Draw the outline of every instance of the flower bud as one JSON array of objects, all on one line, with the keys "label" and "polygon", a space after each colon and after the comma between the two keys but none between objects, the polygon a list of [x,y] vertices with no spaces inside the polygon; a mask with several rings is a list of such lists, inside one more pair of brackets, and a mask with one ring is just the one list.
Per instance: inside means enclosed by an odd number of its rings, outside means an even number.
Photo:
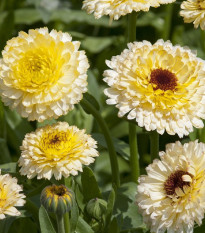
[{"label": "flower bud", "polygon": [[62,215],[71,210],[72,204],[72,199],[74,198],[74,194],[72,190],[68,189],[66,186],[62,185],[57,186],[55,185],[51,185],[53,186],[48,186],[43,189],[40,200],[41,200],[41,204],[45,207],[46,210],[50,212],[54,212],[55,214]]},{"label": "flower bud", "polygon": [[97,198],[93,199],[91,199],[88,203],[86,207],[86,209],[89,215],[97,220],[100,220],[101,219],[103,214],[105,214],[107,207],[107,202],[105,200]]}]

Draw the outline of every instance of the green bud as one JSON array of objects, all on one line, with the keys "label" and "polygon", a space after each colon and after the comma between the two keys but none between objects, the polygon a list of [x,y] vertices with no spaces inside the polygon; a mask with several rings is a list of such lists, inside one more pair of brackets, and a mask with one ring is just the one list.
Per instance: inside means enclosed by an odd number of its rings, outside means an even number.
[{"label": "green bud", "polygon": [[62,185],[57,186],[55,185],[51,185],[53,186],[48,186],[44,188],[41,194],[40,201],[41,199],[41,203],[45,208],[46,210],[50,212],[54,212],[55,214],[62,215],[71,210],[72,206],[72,199],[74,198],[74,194],[72,190],[68,189],[66,186]]},{"label": "green bud", "polygon": [[105,213],[107,209],[107,202],[104,200],[103,199],[95,198],[96,199],[91,199],[88,203],[86,207],[87,212],[90,216],[91,217],[97,219],[95,220],[100,220]]}]

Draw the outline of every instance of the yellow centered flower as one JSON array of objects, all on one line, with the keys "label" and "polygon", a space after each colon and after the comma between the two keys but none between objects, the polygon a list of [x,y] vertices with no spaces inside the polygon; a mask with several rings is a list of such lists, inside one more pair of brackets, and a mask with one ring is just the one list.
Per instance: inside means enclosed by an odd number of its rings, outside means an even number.
[{"label": "yellow centered flower", "polygon": [[185,24],[186,23],[190,23],[193,22],[195,28],[197,28],[200,24],[201,29],[204,30],[205,30],[205,1],[203,0],[186,0],[188,1],[183,1],[181,5],[181,9],[180,14],[184,19]]},{"label": "yellow centered flower", "polygon": [[151,7],[159,7],[161,3],[162,4],[172,3],[173,2],[177,0],[84,0],[82,9],[83,9],[87,10],[88,14],[94,13],[95,18],[99,18],[103,16],[104,15],[109,15],[111,19],[118,20],[120,17],[132,12],[133,11],[137,11],[135,12],[142,11],[149,11],[150,6]]},{"label": "yellow centered flower", "polygon": [[155,130],[162,135],[166,129],[168,134],[173,134],[177,133],[180,137],[187,135],[193,130],[193,126],[197,128],[203,128],[203,123],[200,118],[205,119],[205,107],[204,103],[205,99],[205,63],[187,48],[183,48],[179,46],[173,46],[170,42],[166,42],[159,40],[153,45],[147,41],[131,43],[128,44],[128,48],[123,51],[121,55],[113,57],[111,61],[106,61],[107,65],[112,69],[104,71],[104,81],[111,87],[105,90],[105,94],[110,98],[107,101],[108,104],[115,104],[119,111],[118,116],[122,118],[126,113],[129,120],[135,119],[140,127],[145,127],[147,131]]},{"label": "yellow centered flower", "polygon": [[21,147],[22,152],[21,156],[19,160],[19,166],[21,166],[20,173],[23,175],[27,175],[28,178],[32,178],[37,175],[38,180],[42,178],[51,179],[52,175],[54,175],[56,179],[61,179],[62,176],[67,177],[71,175],[77,175],[78,171],[82,171],[82,165],[88,165],[94,161],[94,157],[98,156],[96,141],[92,139],[90,135],[85,134],[85,130],[80,130],[75,126],[70,126],[65,122],[58,122],[58,123],[40,128],[33,132],[26,135]]},{"label": "yellow centered flower", "polygon": [[51,185],[53,186],[48,186],[44,188],[41,194],[41,202],[47,211],[53,212],[57,214],[62,215],[71,210],[72,206],[73,199],[74,197],[74,193],[69,189],[66,186],[62,185],[56,186],[58,185]]},{"label": "yellow centered flower", "polygon": [[24,32],[20,32],[18,37],[16,37],[8,41],[7,44],[2,53],[3,57],[0,62],[0,93],[4,104],[14,109],[23,117],[28,117],[28,120],[35,120],[42,121],[51,118],[57,118],[62,115],[73,109],[74,105],[82,99],[82,93],[87,92],[87,77],[86,73],[89,66],[84,51],[79,51],[80,42],[72,42],[71,36],[67,33],[58,32],[53,30],[49,33],[47,28],[40,28],[42,29],[29,30],[28,34]]},{"label": "yellow centered flower", "polygon": [[160,152],[160,160],[156,159],[153,163],[146,168],[147,175],[143,175],[139,178],[139,182],[137,194],[137,203],[139,207],[139,210],[142,214],[145,222],[153,233],[175,232],[178,233],[193,233],[194,223],[201,225],[204,217],[205,209],[205,182],[204,178],[205,172],[205,144],[196,142],[190,142],[183,145],[179,142],[167,145],[165,152]]},{"label": "yellow centered flower", "polygon": [[[26,201],[22,199],[25,198],[25,195],[20,193],[22,191],[22,187],[21,186],[17,184],[17,180],[16,178],[12,178],[9,174],[5,174],[5,175],[0,175],[0,219],[4,219],[5,217],[5,215],[15,216],[19,216],[21,214],[15,207],[19,206],[23,206],[25,202]],[[1,170],[0,169],[0,174],[1,174]]]}]

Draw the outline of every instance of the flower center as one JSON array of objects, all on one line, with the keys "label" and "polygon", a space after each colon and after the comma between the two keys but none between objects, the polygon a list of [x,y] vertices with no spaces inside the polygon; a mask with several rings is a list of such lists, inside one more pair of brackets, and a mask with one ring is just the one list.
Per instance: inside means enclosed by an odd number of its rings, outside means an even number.
[{"label": "flower center", "polygon": [[0,185],[0,212],[1,214],[1,210],[5,205],[7,200],[6,196],[7,198],[7,192],[5,192],[5,188],[3,186],[1,187]]},{"label": "flower center", "polygon": [[56,60],[57,60],[53,54],[49,54],[47,50],[43,48],[39,49],[36,49],[28,51],[19,59],[18,64],[14,64],[13,69],[15,81],[15,84],[17,88],[22,90],[32,92],[41,91],[45,90],[45,88],[49,87],[58,81],[58,80],[62,74],[61,73],[61,67],[63,63],[63,61],[58,62],[58,68],[55,61]]},{"label": "flower center", "polygon": [[191,180],[191,176],[188,172],[182,171],[179,170],[174,173],[171,174],[166,181],[164,185],[164,189],[165,189],[167,195],[171,195],[176,194],[176,189],[179,188],[183,191],[183,187],[186,186],[190,186],[190,182],[186,181],[186,176],[190,177]]},{"label": "flower center", "polygon": [[62,131],[56,130],[54,131],[50,131],[43,133],[42,137],[41,138],[40,147],[43,152],[43,155],[47,157],[46,158],[51,160],[52,161],[58,161],[66,156],[67,156],[67,158],[74,156],[79,153],[84,145],[84,142],[79,139],[72,131]]},{"label": "flower center", "polygon": [[64,185],[60,185],[60,186],[53,185],[51,188],[51,190],[50,190],[52,194],[59,196],[64,196],[65,195],[67,191]]},{"label": "flower center", "polygon": [[154,84],[153,85],[153,89],[155,90],[160,89],[164,91],[171,90],[171,91],[175,91],[177,84],[177,79],[175,75],[171,72],[165,69],[166,70],[164,70],[160,68],[158,69],[156,69],[152,70],[150,77],[150,83]]}]

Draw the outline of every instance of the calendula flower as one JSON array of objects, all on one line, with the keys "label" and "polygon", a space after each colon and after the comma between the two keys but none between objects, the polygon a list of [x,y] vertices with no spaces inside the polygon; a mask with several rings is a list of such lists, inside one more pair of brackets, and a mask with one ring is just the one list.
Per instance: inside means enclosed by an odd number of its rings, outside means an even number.
[{"label": "calendula flower", "polygon": [[177,133],[180,137],[187,135],[193,130],[193,126],[197,128],[203,128],[203,121],[199,118],[205,118],[205,63],[187,48],[172,45],[169,41],[158,40],[153,46],[149,41],[129,43],[127,48],[119,55],[113,57],[111,61],[106,61],[106,64],[112,69],[104,71],[104,80],[111,87],[105,90],[105,94],[110,98],[107,101],[108,104],[115,104],[119,111],[118,116],[122,118],[126,113],[129,120],[135,119],[140,127],[145,127],[147,131],[155,130],[162,135],[165,130],[172,135]]},{"label": "calendula flower", "polygon": [[69,189],[66,186],[62,185],[56,186],[58,185],[51,185],[53,186],[48,186],[44,188],[41,194],[41,203],[45,208],[48,211],[56,213],[54,214],[62,215],[71,210],[74,196],[74,193]]},{"label": "calendula flower", "polygon": [[190,142],[183,145],[179,142],[167,145],[166,152],[160,152],[160,156],[161,160],[156,159],[153,163],[146,168],[147,175],[142,175],[139,179],[137,198],[137,203],[142,214],[145,222],[152,232],[157,233],[163,233],[167,231],[167,233],[193,233],[193,228],[195,223],[201,225],[205,210],[205,182],[204,178],[205,172],[205,144],[196,142]]},{"label": "calendula flower", "polygon": [[200,24],[201,29],[204,30],[205,30],[205,1],[203,0],[186,0],[188,1],[183,1],[181,5],[182,10],[180,11],[180,15],[184,18],[184,22],[186,23],[190,23],[193,22],[195,28],[197,28]]},{"label": "calendula flower", "polygon": [[104,15],[109,15],[111,19],[117,20],[122,16],[132,12],[133,11],[137,11],[135,12],[142,11],[149,11],[150,6],[151,7],[159,7],[161,3],[162,4],[165,4],[170,3],[175,1],[177,0],[163,0],[165,1],[159,0],[84,0],[82,9],[83,9],[87,10],[88,14],[94,13],[95,18],[99,18],[103,16]]},{"label": "calendula flower", "polygon": [[26,117],[30,120],[37,120],[40,122],[46,119],[53,118],[57,118],[62,115],[73,109],[74,105],[82,99],[82,93],[87,92],[87,75],[86,73],[89,66],[84,51],[79,51],[80,42],[74,41],[73,43],[71,36],[67,33],[58,32],[54,29],[49,33],[47,28],[39,28],[41,29],[29,30],[28,34],[24,32],[20,32],[18,37],[13,38],[8,41],[2,53],[3,57],[0,64],[0,93],[4,104],[16,110],[22,117]]},{"label": "calendula flower", "polygon": [[67,177],[71,175],[77,175],[78,171],[82,171],[82,165],[88,165],[94,161],[94,157],[98,156],[96,141],[89,135],[85,134],[85,130],[80,130],[75,126],[70,126],[65,122],[58,122],[58,123],[39,128],[34,132],[26,134],[21,147],[21,156],[19,160],[20,172],[22,175],[26,175],[30,179],[37,176],[37,179],[51,179],[53,174],[58,181],[62,176]]},{"label": "calendula flower", "polygon": [[[0,175],[0,219],[4,219],[6,217],[5,215],[15,216],[19,216],[21,214],[15,207],[23,206],[25,202],[26,201],[22,199],[25,198],[25,195],[19,192],[23,191],[21,186],[17,184],[17,180],[16,178],[12,178],[9,174],[5,174],[5,175]],[[0,174],[1,174],[1,170],[0,169]]]}]

